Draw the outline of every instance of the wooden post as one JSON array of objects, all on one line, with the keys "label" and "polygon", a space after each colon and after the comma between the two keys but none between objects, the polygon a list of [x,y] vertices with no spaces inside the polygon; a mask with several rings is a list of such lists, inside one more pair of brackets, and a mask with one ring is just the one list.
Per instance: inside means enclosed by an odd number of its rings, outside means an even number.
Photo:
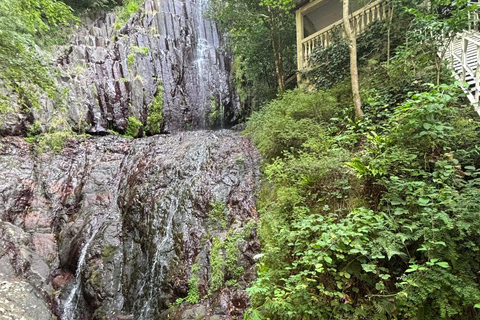
[{"label": "wooden post", "polygon": [[300,83],[301,81],[301,77],[300,73],[304,68],[304,53],[303,46],[302,42],[304,33],[303,30],[304,29],[303,22],[303,16],[301,12],[301,10],[297,10],[296,13],[296,27],[297,49],[297,67],[299,72],[297,72],[297,82]]}]

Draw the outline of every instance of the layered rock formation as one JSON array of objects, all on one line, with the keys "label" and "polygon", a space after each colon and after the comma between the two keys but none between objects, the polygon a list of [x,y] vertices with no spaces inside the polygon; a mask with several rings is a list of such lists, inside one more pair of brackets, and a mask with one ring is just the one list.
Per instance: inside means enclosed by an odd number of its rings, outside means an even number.
[{"label": "layered rock formation", "polygon": [[[253,256],[260,250],[255,231],[256,216],[254,192],[258,177],[258,154],[249,141],[230,131],[214,131],[189,132],[132,140],[114,136],[71,140],[59,155],[35,153],[34,147],[20,138],[8,137],[0,139],[0,301],[0,319],[52,319],[54,314],[60,319],[164,319],[168,318],[185,319],[240,319],[249,302],[244,288],[255,276]],[[196,297],[199,301],[182,302],[178,299]],[[211,279],[219,274],[221,278],[220,287]]]},{"label": "layered rock formation", "polygon": [[231,63],[228,53],[224,50],[222,37],[215,24],[203,18],[207,7],[206,0],[146,0],[123,26],[114,12],[104,14],[94,19],[86,19],[85,26],[79,28],[72,37],[71,43],[56,60],[57,82],[60,89],[66,92],[62,102],[44,97],[43,106],[40,110],[20,110],[12,100],[12,112],[0,116],[0,135],[26,135],[29,127],[37,120],[45,132],[51,128],[62,129],[68,124],[74,131],[95,134],[105,134],[109,129],[124,133],[130,117],[134,117],[146,125],[148,117],[151,113],[155,98],[163,102],[163,120],[162,131],[167,132],[176,132],[184,130],[229,127],[237,122],[240,105],[233,89],[230,73]]},{"label": "layered rock formation", "polygon": [[[146,0],[123,26],[114,13],[107,13],[86,22],[72,37],[72,43],[57,60],[58,87],[67,93],[63,103],[46,97],[40,110],[20,110],[14,105],[12,111],[0,117],[0,174],[0,319],[73,320],[100,319],[241,319],[249,303],[245,288],[255,278],[254,255],[260,250],[256,232],[255,188],[259,177],[259,156],[249,140],[232,131],[190,131],[209,128],[221,128],[236,124],[239,105],[230,80],[230,59],[222,47],[222,39],[215,25],[203,18],[207,5],[205,0]],[[45,153],[38,143],[29,144],[19,136],[26,136],[33,123],[36,131],[71,130],[96,136],[71,138],[59,153]],[[113,130],[124,134],[133,118],[142,122],[139,134],[172,133],[133,140],[114,135],[104,136]]]}]

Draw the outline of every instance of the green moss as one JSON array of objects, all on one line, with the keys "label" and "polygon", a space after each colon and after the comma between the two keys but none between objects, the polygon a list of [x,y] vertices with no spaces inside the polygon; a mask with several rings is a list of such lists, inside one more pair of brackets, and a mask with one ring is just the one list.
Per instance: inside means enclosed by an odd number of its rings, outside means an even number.
[{"label": "green moss", "polygon": [[214,97],[212,97],[211,100],[211,110],[208,117],[209,124],[210,126],[214,126],[218,121],[219,117],[219,111],[216,105],[216,102]]},{"label": "green moss", "polygon": [[131,67],[133,64],[135,60],[135,55],[134,53],[130,53],[127,58],[127,63],[128,67]]},{"label": "green moss", "polygon": [[207,215],[212,222],[211,229],[220,227],[221,229],[225,229],[227,225],[226,216],[226,209],[225,204],[219,201],[215,201],[210,203],[210,204],[212,208],[208,213]]},{"label": "green moss", "polygon": [[199,287],[200,278],[198,274],[198,273],[200,269],[197,263],[196,263],[192,265],[191,273],[191,277],[188,282],[189,286],[189,289],[188,294],[185,300],[188,302],[193,303],[198,303],[198,302],[200,298]]},{"label": "green moss", "polygon": [[145,56],[148,56],[149,52],[149,49],[147,47],[143,46],[140,47],[136,46],[132,46],[131,48],[133,51],[133,53],[137,53],[141,54]]},{"label": "green moss", "polygon": [[99,277],[99,272],[100,271],[96,270],[94,271],[93,271],[90,277],[87,281],[87,283],[88,283],[95,287],[100,285],[101,279],[100,275]]},{"label": "green moss", "polygon": [[41,131],[41,122],[37,120],[29,127],[28,132],[28,136],[31,137],[38,135]]},{"label": "green moss", "polygon": [[212,241],[213,243],[210,256],[210,267],[211,271],[210,280],[210,285],[209,294],[210,294],[222,288],[224,280],[224,274],[223,270],[224,262],[221,252],[223,249],[223,242],[216,237],[214,237]]},{"label": "green moss", "polygon": [[125,134],[128,137],[136,138],[139,134],[140,130],[143,126],[143,123],[137,119],[133,116],[131,116],[128,118],[128,122]]},{"label": "green moss", "polygon": [[161,84],[157,88],[157,92],[154,98],[152,103],[148,109],[147,126],[148,130],[152,134],[158,134],[162,132],[164,118],[163,117],[163,88]]},{"label": "green moss", "polygon": [[38,151],[41,153],[47,150],[51,150],[55,153],[59,153],[64,147],[68,140],[74,137],[76,135],[70,131],[54,131],[56,132],[46,133],[38,137],[37,142],[38,140]]},{"label": "green moss", "polygon": [[34,136],[30,137],[24,137],[24,140],[29,143],[33,143],[36,142],[39,137],[40,136]]},{"label": "green moss", "polygon": [[119,136],[121,135],[117,132],[113,130],[109,129],[107,132],[114,135]]},{"label": "green moss", "polygon": [[113,256],[117,250],[117,247],[115,246],[107,246],[103,248],[102,253],[102,260],[105,262],[110,260],[114,257]]},{"label": "green moss", "polygon": [[239,278],[243,273],[243,267],[238,267],[238,243],[241,239],[241,235],[237,234],[233,235],[227,236],[225,243],[226,256],[225,265],[226,270],[231,277],[235,279]]}]

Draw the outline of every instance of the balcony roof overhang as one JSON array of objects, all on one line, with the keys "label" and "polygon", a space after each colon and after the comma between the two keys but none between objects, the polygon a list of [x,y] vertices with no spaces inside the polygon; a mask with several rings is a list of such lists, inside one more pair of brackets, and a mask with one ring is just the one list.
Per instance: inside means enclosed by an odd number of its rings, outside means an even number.
[{"label": "balcony roof overhang", "polygon": [[314,9],[320,5],[321,3],[325,1],[326,0],[312,0],[314,1],[308,0],[296,0],[295,3],[296,3],[295,7],[291,10],[291,12],[295,12],[296,11],[301,10],[302,14],[304,15],[308,13],[310,11]]}]

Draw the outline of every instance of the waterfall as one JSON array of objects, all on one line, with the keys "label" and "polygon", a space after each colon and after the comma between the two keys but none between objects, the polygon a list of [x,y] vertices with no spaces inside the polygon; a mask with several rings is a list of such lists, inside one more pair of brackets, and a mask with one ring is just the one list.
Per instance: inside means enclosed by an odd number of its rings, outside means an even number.
[{"label": "waterfall", "polygon": [[81,277],[85,264],[85,262],[87,251],[91,243],[95,237],[97,233],[100,228],[96,228],[92,233],[89,239],[85,243],[82,248],[77,267],[75,281],[74,285],[68,296],[68,297],[64,305],[64,309],[63,313],[62,320],[76,320],[76,314],[78,298],[78,294],[80,293],[81,285],[82,284]]}]

